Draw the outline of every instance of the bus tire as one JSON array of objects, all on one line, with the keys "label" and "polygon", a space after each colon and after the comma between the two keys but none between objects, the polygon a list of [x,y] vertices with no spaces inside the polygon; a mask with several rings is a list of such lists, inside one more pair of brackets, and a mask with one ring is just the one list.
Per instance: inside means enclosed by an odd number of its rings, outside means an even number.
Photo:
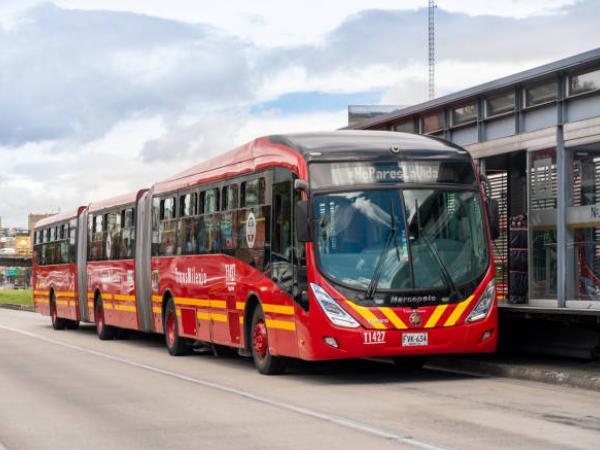
[{"label": "bus tire", "polygon": [[99,295],[96,302],[95,307],[95,313],[96,331],[97,335],[100,340],[113,340],[115,333],[114,328],[106,324],[102,300],[101,296]]},{"label": "bus tire", "polygon": [[55,296],[53,292],[50,299],[50,313],[52,322],[52,326],[54,330],[63,330],[66,325],[66,319],[58,317]]},{"label": "bus tire", "polygon": [[268,340],[268,336],[264,314],[259,303],[254,310],[251,324],[250,337],[250,343],[253,360],[257,369],[261,374],[268,375],[273,375],[282,373],[285,369],[286,364],[284,358],[271,355],[269,351]]},{"label": "bus tire", "polygon": [[77,320],[68,320],[65,326],[66,326],[66,329],[73,330],[75,330],[79,328],[80,322]]},{"label": "bus tire", "polygon": [[175,305],[173,299],[169,297],[165,308],[163,326],[166,346],[170,355],[175,356],[181,356],[190,353],[190,346],[187,340],[179,335],[178,328],[178,324]]},{"label": "bus tire", "polygon": [[408,372],[413,371],[417,371],[423,368],[423,367],[427,361],[427,356],[402,356],[393,358],[393,362],[396,368],[399,370]]}]

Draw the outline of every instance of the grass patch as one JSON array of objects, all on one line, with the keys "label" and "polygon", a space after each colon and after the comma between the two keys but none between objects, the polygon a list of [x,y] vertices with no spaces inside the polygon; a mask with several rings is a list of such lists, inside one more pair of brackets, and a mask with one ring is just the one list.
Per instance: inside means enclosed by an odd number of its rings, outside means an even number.
[{"label": "grass patch", "polygon": [[25,290],[5,289],[0,289],[0,304],[9,304],[26,306],[33,307],[32,289]]}]

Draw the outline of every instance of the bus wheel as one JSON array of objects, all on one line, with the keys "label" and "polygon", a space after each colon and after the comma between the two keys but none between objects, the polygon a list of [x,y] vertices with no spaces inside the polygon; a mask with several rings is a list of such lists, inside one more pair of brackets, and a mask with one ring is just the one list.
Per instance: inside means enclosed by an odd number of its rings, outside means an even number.
[{"label": "bus wheel", "polygon": [[109,326],[105,323],[105,319],[102,301],[101,297],[99,296],[96,303],[95,308],[96,331],[98,336],[100,340],[110,340],[114,338],[114,327]]},{"label": "bus wheel", "polygon": [[53,330],[63,330],[66,325],[66,320],[58,317],[57,312],[57,308],[54,295],[53,293],[50,300],[50,310]]},{"label": "bus wheel", "polygon": [[424,356],[406,356],[402,357],[396,357],[392,359],[397,369],[404,371],[416,371],[421,369],[425,364],[428,358]]},{"label": "bus wheel", "polygon": [[180,356],[189,353],[190,347],[186,339],[179,336],[178,329],[178,325],[175,306],[172,298],[169,298],[165,311],[163,325],[164,329],[165,341],[169,354],[173,356]]},{"label": "bus wheel", "polygon": [[270,375],[279,374],[283,372],[285,368],[285,360],[281,357],[277,357],[270,354],[268,344],[268,335],[264,315],[261,306],[258,304],[254,311],[252,321],[251,336],[252,356],[256,367],[261,374]]},{"label": "bus wheel", "polygon": [[79,328],[79,326],[80,322],[76,320],[68,320],[65,326],[66,326],[67,329],[71,330],[75,330]]}]

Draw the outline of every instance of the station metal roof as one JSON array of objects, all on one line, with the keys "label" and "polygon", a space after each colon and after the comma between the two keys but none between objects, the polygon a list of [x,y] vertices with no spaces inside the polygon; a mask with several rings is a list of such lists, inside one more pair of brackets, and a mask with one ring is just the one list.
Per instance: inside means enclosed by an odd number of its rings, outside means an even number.
[{"label": "station metal roof", "polygon": [[569,72],[588,67],[600,63],[600,47],[585,52],[501,78],[421,103],[404,108],[394,113],[378,116],[372,119],[349,126],[345,129],[363,129],[373,127],[432,110],[438,109],[451,104],[455,104],[468,99],[501,91],[515,85],[530,83],[550,76],[559,72]]}]

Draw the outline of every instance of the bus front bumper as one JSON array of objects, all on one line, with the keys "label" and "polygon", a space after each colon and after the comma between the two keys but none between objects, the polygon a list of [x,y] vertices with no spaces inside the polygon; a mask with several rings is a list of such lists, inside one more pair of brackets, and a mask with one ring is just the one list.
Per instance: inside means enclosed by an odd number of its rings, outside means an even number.
[{"label": "bus front bumper", "polygon": [[496,351],[498,336],[497,312],[495,311],[485,319],[474,323],[448,327],[442,327],[426,329],[422,328],[416,328],[401,330],[368,330],[363,328],[349,329],[344,329],[336,327],[324,327],[318,332],[313,332],[310,341],[310,345],[300,349],[300,357],[307,360],[321,360],[378,357],[389,357],[462,353],[488,353]]}]

